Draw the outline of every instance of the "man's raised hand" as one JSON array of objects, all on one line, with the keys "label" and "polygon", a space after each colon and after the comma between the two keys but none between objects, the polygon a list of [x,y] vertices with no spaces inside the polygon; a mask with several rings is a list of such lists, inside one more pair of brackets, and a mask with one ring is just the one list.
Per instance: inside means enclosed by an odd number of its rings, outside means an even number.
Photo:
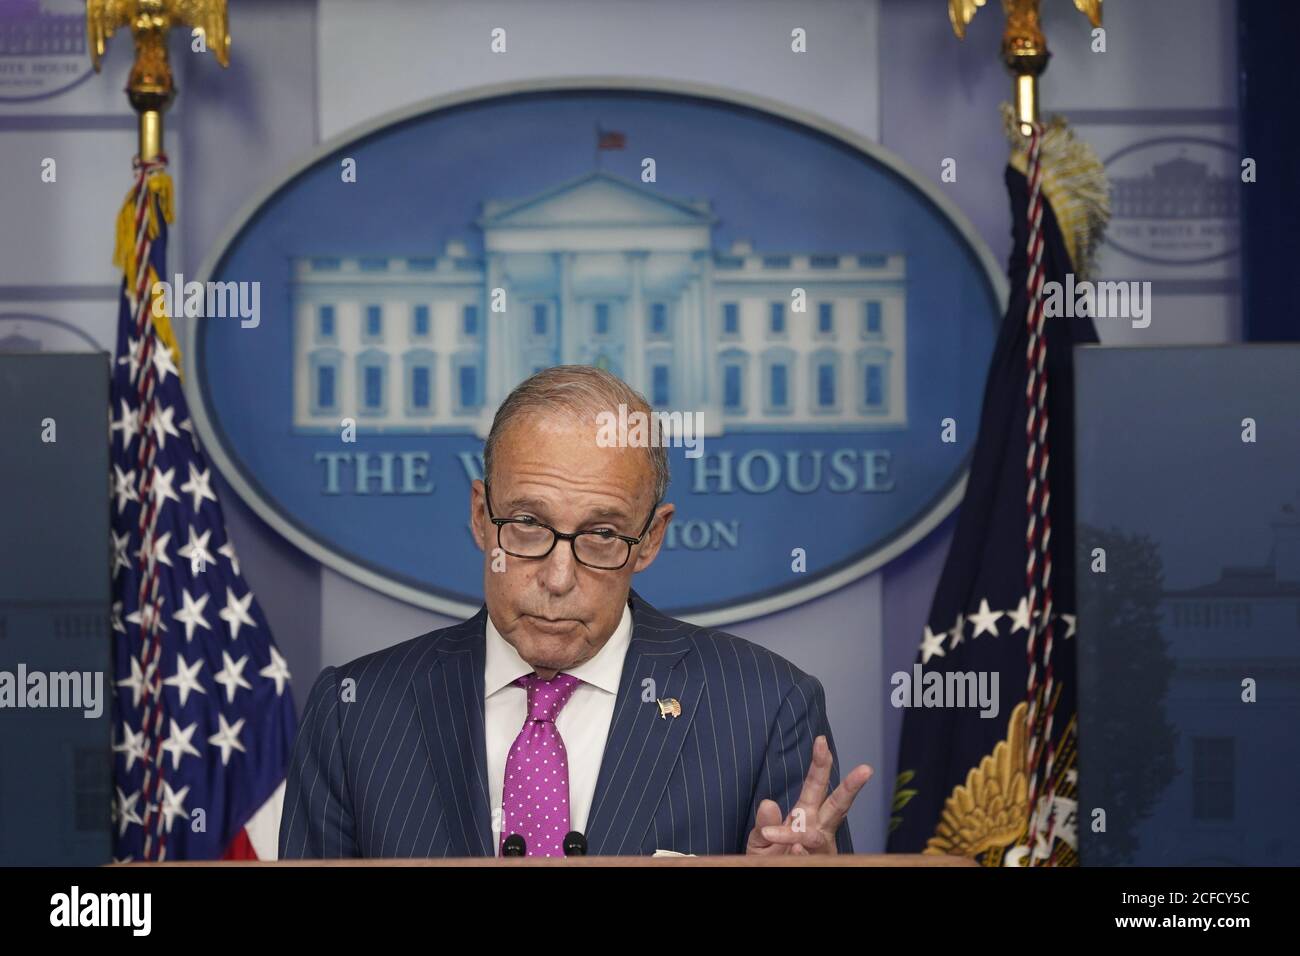
[{"label": "man's raised hand", "polygon": [[827,797],[832,761],[829,746],[824,736],[818,736],[814,742],[812,761],[797,802],[783,822],[778,804],[769,798],[761,801],[757,810],[755,826],[749,835],[746,847],[746,854],[768,855],[791,854],[833,854],[838,853],[835,836],[857,794],[874,772],[869,765],[860,764],[845,775],[838,787]]}]

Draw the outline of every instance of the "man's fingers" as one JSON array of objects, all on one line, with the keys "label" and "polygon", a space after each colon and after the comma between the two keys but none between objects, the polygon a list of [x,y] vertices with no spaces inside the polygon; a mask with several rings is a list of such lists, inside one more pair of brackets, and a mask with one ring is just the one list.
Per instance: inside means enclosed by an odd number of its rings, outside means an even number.
[{"label": "man's fingers", "polygon": [[795,830],[792,826],[764,826],[757,831],[765,841],[770,844],[794,847],[801,846],[808,850],[816,850],[825,844],[826,836],[822,831],[814,827],[806,830]]},{"label": "man's fingers", "polygon": [[839,785],[821,806],[818,819],[820,826],[833,831],[842,823],[858,793],[873,774],[873,769],[869,765],[861,764],[852,769],[841,781]]},{"label": "man's fingers", "polygon": [[780,828],[782,820],[779,804],[770,799],[763,799],[757,808],[755,818],[755,824],[748,841],[748,847],[752,850],[763,850],[773,845],[762,834],[766,827]]},{"label": "man's fingers", "polygon": [[815,816],[825,799],[830,777],[832,761],[828,745],[824,736],[818,736],[814,742],[811,764],[795,807],[803,807],[806,812]]},{"label": "man's fingers", "polygon": [[769,798],[760,802],[748,843],[750,850],[770,852],[776,847],[784,847],[788,853],[802,854],[835,852],[835,835],[860,791],[874,773],[870,765],[860,764],[852,769],[830,795],[826,796],[833,764],[828,741],[823,734],[814,739],[812,760],[798,799],[788,816],[782,821],[779,806]]},{"label": "man's fingers", "polygon": [[757,808],[755,820],[755,826],[761,828],[765,826],[779,826],[783,822],[779,806],[776,802],[770,799],[763,799]]}]

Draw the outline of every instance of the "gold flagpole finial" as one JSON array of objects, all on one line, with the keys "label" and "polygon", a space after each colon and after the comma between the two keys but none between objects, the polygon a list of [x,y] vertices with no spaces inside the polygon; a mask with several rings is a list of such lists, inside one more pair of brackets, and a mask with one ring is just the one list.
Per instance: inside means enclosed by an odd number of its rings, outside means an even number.
[{"label": "gold flagpole finial", "polygon": [[[1022,132],[1028,135],[1030,125],[1039,120],[1037,80],[1046,68],[1050,55],[1039,19],[1040,0],[1002,0],[1006,23],[1001,46],[1002,59],[1014,77],[1016,90],[1015,103],[1016,115]],[[987,0],[948,0],[949,19],[958,38],[964,38],[967,25]],[[1094,28],[1101,26],[1102,0],[1074,0],[1075,7],[1086,15]]]},{"label": "gold flagpole finial", "polygon": [[202,49],[210,49],[224,68],[229,65],[230,36],[228,29],[226,0],[87,0],[87,32],[95,71],[100,71],[107,40],[118,28],[129,27],[134,39],[135,57],[126,92],[139,117],[139,159],[146,162],[162,152],[162,114],[173,100],[176,90],[167,55],[167,35],[173,27],[188,27],[196,40],[202,39]]}]

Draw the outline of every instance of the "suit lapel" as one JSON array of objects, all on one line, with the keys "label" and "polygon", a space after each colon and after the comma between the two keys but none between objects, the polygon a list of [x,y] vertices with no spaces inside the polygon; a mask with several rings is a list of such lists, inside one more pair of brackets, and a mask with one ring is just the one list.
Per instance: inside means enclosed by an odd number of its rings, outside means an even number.
[{"label": "suit lapel", "polygon": [[[623,667],[615,708],[586,828],[590,855],[615,855],[638,851],[690,728],[704,688],[703,672],[691,669],[688,656],[692,648],[687,626],[661,614],[632,590],[633,632]],[[661,718],[656,699],[676,698],[681,708],[681,716]]]},{"label": "suit lapel", "polygon": [[494,856],[487,784],[484,709],[485,623],[486,606],[463,624],[463,634],[448,635],[439,642],[436,660],[425,675],[416,675],[413,685],[431,766],[436,777],[449,832],[448,856]]}]

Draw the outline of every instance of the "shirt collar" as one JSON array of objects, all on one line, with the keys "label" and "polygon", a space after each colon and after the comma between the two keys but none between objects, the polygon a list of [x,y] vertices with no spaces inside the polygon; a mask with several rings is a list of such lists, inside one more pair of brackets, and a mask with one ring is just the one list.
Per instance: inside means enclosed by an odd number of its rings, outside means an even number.
[{"label": "shirt collar", "polygon": [[[629,604],[624,604],[622,616],[612,635],[594,657],[564,672],[609,693],[617,693],[630,640],[633,622]],[[534,668],[522,659],[513,645],[506,641],[496,628],[490,615],[486,615],[486,629],[485,697],[490,697],[522,676],[533,673]]]}]

